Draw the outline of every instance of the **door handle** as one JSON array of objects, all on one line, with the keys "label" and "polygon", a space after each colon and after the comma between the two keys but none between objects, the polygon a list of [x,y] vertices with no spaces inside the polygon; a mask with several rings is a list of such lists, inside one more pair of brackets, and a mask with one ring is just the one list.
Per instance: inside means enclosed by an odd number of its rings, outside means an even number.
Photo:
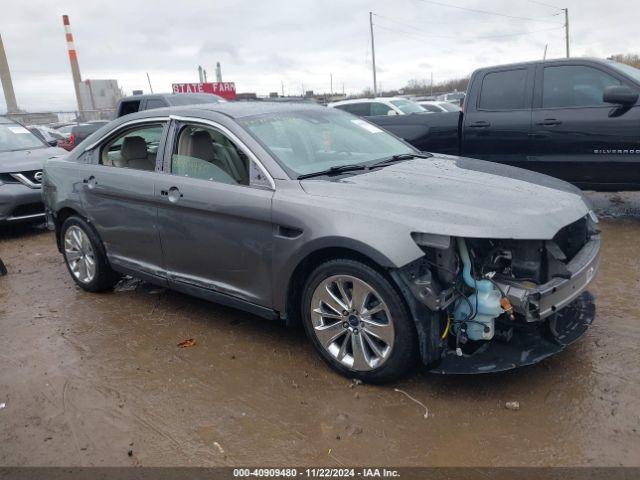
[{"label": "door handle", "polygon": [[543,126],[551,126],[560,125],[562,122],[559,120],[553,118],[549,118],[537,123],[536,124],[536,125]]},{"label": "door handle", "polygon": [[166,196],[170,202],[174,203],[184,196],[177,187],[173,186],[166,190],[161,190],[160,192],[161,196]]},{"label": "door handle", "polygon": [[98,183],[96,179],[92,174],[90,177],[83,179],[83,183],[88,185],[88,188],[94,188],[97,184]]},{"label": "door handle", "polygon": [[491,126],[490,122],[484,121],[478,121],[468,125],[469,128],[486,128],[490,126]]}]

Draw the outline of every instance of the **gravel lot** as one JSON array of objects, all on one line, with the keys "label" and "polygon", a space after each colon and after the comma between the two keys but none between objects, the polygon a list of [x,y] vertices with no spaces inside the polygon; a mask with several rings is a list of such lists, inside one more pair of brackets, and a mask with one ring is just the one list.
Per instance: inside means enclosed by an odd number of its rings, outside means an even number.
[{"label": "gravel lot", "polygon": [[[598,316],[586,336],[566,351],[535,366],[503,374],[460,377],[439,376],[418,370],[400,383],[383,387],[356,385],[329,370],[318,358],[301,332],[244,313],[133,281],[124,282],[114,293],[89,295],[74,286],[56,249],[52,233],[34,226],[0,230],[0,254],[10,273],[0,279],[0,397],[0,465],[126,466],[131,465],[278,465],[515,466],[640,465],[640,260],[640,195],[591,195],[603,218],[602,268],[592,290],[597,298]],[[424,419],[425,409],[395,389],[405,391],[428,407],[430,416]],[[178,348],[176,344],[191,337],[197,341],[193,348]],[[508,401],[519,401],[519,411],[505,408]]]}]

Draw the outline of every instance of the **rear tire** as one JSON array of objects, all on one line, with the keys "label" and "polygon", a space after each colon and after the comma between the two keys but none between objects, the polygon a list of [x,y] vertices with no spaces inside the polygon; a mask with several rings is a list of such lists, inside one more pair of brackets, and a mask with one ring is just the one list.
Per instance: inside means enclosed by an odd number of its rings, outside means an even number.
[{"label": "rear tire", "polygon": [[60,231],[63,254],[68,271],[76,284],[84,290],[91,292],[99,292],[111,290],[120,278],[120,275],[113,271],[109,265],[104,247],[98,235],[90,224],[76,214],[65,220]]},{"label": "rear tire", "polygon": [[365,263],[349,259],[334,259],[326,262],[317,267],[308,278],[302,295],[301,310],[304,327],[307,335],[322,358],[334,369],[345,376],[370,383],[383,383],[397,380],[411,370],[418,358],[418,344],[415,326],[407,308],[399,293],[385,276]]}]

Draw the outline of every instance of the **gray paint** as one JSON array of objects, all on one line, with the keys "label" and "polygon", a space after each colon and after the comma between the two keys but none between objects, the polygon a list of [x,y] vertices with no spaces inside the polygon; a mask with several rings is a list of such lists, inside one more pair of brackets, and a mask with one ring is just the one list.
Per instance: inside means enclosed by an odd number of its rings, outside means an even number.
[{"label": "gray paint", "polygon": [[[282,167],[234,120],[243,116],[296,109],[323,108],[306,104],[230,103],[162,109],[130,115],[115,121],[89,137],[66,159],[51,160],[46,164],[45,197],[48,207],[55,212],[66,206],[74,209],[94,223],[105,244],[112,266],[125,272],[140,272],[150,279],[189,291],[208,290],[243,303],[245,308],[285,311],[287,286],[295,267],[308,255],[323,248],[340,247],[354,249],[387,268],[399,268],[424,255],[411,238],[412,232],[468,237],[531,239],[549,239],[564,226],[586,215],[590,208],[579,191],[561,181],[529,172],[467,159],[443,156],[404,162],[362,174],[300,181],[289,178]],[[223,185],[162,173],[168,166],[160,149],[155,173],[98,166],[94,148],[129,121],[171,116],[212,120],[232,132],[267,170],[274,180],[275,189]],[[176,185],[185,196],[172,205],[159,192]],[[99,184],[90,193],[84,180],[94,175]],[[294,235],[283,235],[280,227],[288,228]]]}]

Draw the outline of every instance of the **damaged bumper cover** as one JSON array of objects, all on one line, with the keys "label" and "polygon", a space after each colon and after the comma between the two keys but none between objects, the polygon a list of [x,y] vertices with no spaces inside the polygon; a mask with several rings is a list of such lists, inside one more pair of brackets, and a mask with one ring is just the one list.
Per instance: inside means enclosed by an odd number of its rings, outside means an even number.
[{"label": "damaged bumper cover", "polygon": [[555,278],[545,284],[533,286],[529,288],[521,285],[502,283],[498,282],[513,306],[528,322],[543,320],[566,306],[579,296],[593,279],[599,267],[599,260],[600,240],[599,235],[594,235],[567,265],[567,270],[571,273],[570,278]]},{"label": "damaged bumper cover", "polygon": [[543,322],[532,323],[513,330],[513,335],[507,343],[496,339],[488,342],[471,356],[458,356],[451,354],[444,356],[439,364],[430,371],[434,373],[449,374],[474,374],[504,371],[537,363],[550,356],[560,352],[583,335],[594,320],[596,311],[593,296],[588,292],[582,292],[570,305],[549,317],[547,321]]},{"label": "damaged bumper cover", "polygon": [[403,279],[404,290],[411,298],[409,302],[417,324],[423,361],[435,373],[458,374],[473,374],[503,371],[534,364],[564,349],[583,335],[595,318],[594,298],[586,289],[596,275],[600,261],[600,237],[597,233],[592,236],[566,265],[567,275],[553,278],[545,283],[496,281],[517,314],[517,320],[509,320],[506,314],[496,319],[495,336],[472,353],[460,355],[436,335],[442,330],[436,328],[438,312],[443,314],[454,299],[451,289],[441,291],[435,288],[432,276],[429,272],[420,274],[415,267],[404,270],[399,277]]}]

